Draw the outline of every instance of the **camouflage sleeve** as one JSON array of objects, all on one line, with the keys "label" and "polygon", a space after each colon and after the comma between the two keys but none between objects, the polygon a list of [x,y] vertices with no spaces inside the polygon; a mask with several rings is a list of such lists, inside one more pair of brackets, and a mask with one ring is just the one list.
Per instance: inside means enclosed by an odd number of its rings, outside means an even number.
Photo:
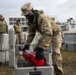
[{"label": "camouflage sleeve", "polygon": [[28,34],[26,42],[26,45],[30,46],[31,43],[36,33],[36,30],[35,29],[30,26],[32,25],[28,25]]},{"label": "camouflage sleeve", "polygon": [[52,27],[50,21],[47,20],[47,18],[43,18],[42,21],[41,26],[41,30],[43,34],[42,33],[42,38],[39,39],[38,43],[38,47],[40,47],[44,49],[45,51],[51,42],[52,38]]},{"label": "camouflage sleeve", "polygon": [[6,26],[6,33],[8,33],[8,26],[6,21],[4,21],[4,22]]}]

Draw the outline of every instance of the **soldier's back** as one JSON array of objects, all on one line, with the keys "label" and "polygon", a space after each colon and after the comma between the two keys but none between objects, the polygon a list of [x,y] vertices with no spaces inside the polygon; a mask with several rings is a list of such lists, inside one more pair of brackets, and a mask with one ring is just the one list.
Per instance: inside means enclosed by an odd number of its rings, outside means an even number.
[{"label": "soldier's back", "polygon": [[0,33],[5,33],[6,31],[6,23],[2,21],[0,21]]}]

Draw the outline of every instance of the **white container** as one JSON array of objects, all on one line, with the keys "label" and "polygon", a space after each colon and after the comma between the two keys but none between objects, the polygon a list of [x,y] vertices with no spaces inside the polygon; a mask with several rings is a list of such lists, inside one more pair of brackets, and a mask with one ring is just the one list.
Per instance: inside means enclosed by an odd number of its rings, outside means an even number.
[{"label": "white container", "polygon": [[76,51],[76,31],[65,31],[64,34],[64,41],[65,45],[64,46],[65,50],[72,51]]},{"label": "white container", "polygon": [[25,66],[25,62],[24,61],[26,60],[21,60],[23,59],[19,60],[21,59],[17,60],[16,59],[15,70],[15,74],[13,75],[54,75],[54,70],[52,65],[49,64],[51,63],[47,63],[46,66],[37,67],[31,66],[27,66],[29,67]]},{"label": "white container", "polygon": [[0,45],[0,50],[8,50],[9,48],[9,39],[8,34],[2,34],[2,37]]},{"label": "white container", "polygon": [[14,33],[14,28],[9,28],[8,33],[9,31],[9,65],[10,67],[14,67],[15,63],[15,47],[16,37]]},{"label": "white container", "polygon": [[0,53],[0,62],[5,63],[3,62],[9,61],[9,51],[3,51],[1,52]]}]

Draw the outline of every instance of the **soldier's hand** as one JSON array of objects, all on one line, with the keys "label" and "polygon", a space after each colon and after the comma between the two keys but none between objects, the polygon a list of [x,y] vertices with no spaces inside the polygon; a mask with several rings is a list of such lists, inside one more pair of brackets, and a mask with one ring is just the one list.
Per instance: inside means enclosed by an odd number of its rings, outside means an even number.
[{"label": "soldier's hand", "polygon": [[38,46],[36,53],[36,59],[40,60],[44,58],[44,49],[39,47]]},{"label": "soldier's hand", "polygon": [[26,44],[22,50],[23,51],[30,48],[29,47],[28,45],[27,45]]}]

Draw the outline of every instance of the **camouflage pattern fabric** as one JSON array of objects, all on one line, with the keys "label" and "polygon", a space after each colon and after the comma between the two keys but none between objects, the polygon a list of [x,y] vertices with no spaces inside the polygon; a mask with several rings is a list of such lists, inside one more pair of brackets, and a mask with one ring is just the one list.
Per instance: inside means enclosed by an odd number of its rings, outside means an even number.
[{"label": "camouflage pattern fabric", "polygon": [[8,34],[8,26],[6,21],[2,21],[5,23],[6,27],[6,31]]},{"label": "camouflage pattern fabric", "polygon": [[62,74],[63,73],[62,62],[62,57],[60,51],[61,46],[62,42],[62,35],[61,30],[57,35],[52,37],[52,50],[53,48],[52,57],[53,63],[55,71],[57,74]]},{"label": "camouflage pattern fabric", "polygon": [[0,33],[8,33],[8,27],[6,22],[2,21],[0,21]]},{"label": "camouflage pattern fabric", "polygon": [[[52,52],[53,63],[55,70],[56,74],[62,74],[63,71],[62,66],[62,57],[60,52],[60,48],[62,43],[62,39],[61,32],[62,31],[61,27],[54,22],[50,17],[46,15],[42,12],[37,11],[34,13],[38,12],[37,13],[35,16],[34,14],[34,20],[32,25],[29,21],[28,24],[28,37],[26,43],[28,45],[30,45],[36,33],[36,31],[40,33],[42,36],[39,40],[37,45],[35,49],[38,47],[40,47],[44,49],[45,51],[51,42],[53,46],[53,54]],[[37,15],[38,14],[38,17]]]},{"label": "camouflage pattern fabric", "polygon": [[23,29],[21,24],[19,25],[16,24],[13,26],[15,31],[16,37],[16,44],[22,44],[23,42]]},{"label": "camouflage pattern fabric", "polygon": [[8,28],[7,23],[3,22],[5,21],[0,21],[0,46],[2,42],[2,34],[4,33],[8,33]]},{"label": "camouflage pattern fabric", "polygon": [[22,44],[23,42],[23,32],[19,33],[16,33],[16,44]]}]

